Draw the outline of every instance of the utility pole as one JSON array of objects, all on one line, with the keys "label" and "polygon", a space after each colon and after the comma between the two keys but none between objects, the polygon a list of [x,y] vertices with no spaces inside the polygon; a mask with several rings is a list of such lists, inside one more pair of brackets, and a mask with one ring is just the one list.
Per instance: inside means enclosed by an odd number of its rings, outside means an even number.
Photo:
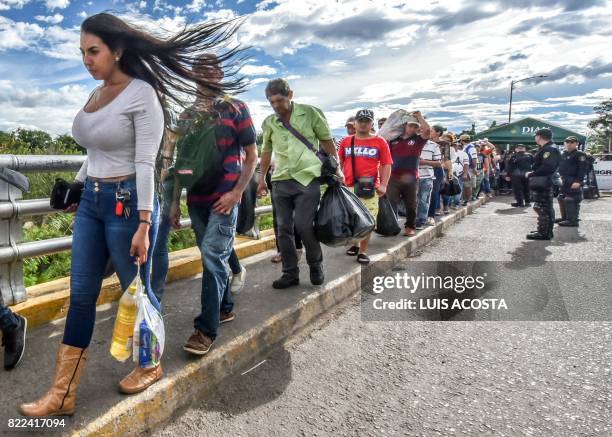
[{"label": "utility pole", "polygon": [[512,103],[513,95],[513,91],[514,85],[520,82],[531,79],[536,78],[541,78],[548,77],[545,75],[535,75],[537,76],[533,76],[514,81],[515,80],[511,80],[510,93],[509,106],[508,121],[509,125],[511,123]]}]

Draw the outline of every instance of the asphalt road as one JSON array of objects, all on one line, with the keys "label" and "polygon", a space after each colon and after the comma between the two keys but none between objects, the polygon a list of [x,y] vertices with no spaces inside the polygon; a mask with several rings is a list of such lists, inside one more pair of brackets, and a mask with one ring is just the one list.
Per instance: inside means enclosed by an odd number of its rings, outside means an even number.
[{"label": "asphalt road", "polygon": [[[570,319],[595,321],[517,321],[509,322],[457,321],[367,322],[362,319],[360,302],[371,298],[358,296],[302,334],[253,365],[218,388],[215,394],[189,409],[156,435],[181,436],[358,435],[418,435],[596,436],[612,436],[612,327],[609,310],[609,289],[599,291],[599,300],[593,303],[577,298],[590,280],[586,275],[565,275],[557,269],[557,278]],[[406,262],[439,260],[498,261],[519,270],[550,261],[612,261],[612,198],[584,203],[580,229],[559,229],[553,242],[525,242],[524,235],[534,227],[535,215],[532,210],[508,208],[506,196],[489,204],[450,229],[447,235],[421,250]]]}]

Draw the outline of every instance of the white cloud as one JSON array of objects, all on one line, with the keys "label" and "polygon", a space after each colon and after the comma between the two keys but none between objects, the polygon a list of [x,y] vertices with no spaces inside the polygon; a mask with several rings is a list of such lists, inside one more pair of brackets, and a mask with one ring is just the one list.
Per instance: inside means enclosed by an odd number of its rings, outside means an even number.
[{"label": "white cloud", "polygon": [[63,9],[67,8],[70,4],[70,0],[45,0],[44,2],[46,6],[49,10],[59,9]]},{"label": "white cloud", "polygon": [[0,51],[9,50],[26,49],[32,46],[38,38],[40,38],[44,33],[44,29],[37,24],[19,22],[15,22],[7,18],[0,16]]},{"label": "white cloud", "polygon": [[74,117],[87,98],[89,92],[84,85],[67,85],[57,89],[41,89],[31,86],[18,86],[13,82],[5,80],[0,80],[0,130],[10,131],[20,127],[34,128],[44,130],[54,135],[68,133]]},{"label": "white cloud", "polygon": [[24,5],[30,2],[30,0],[0,0],[0,11],[14,9],[19,9],[23,8]]},{"label": "white cloud", "polygon": [[268,75],[272,75],[276,74],[277,70],[271,66],[251,65],[244,65],[240,70],[240,74],[248,76]]},{"label": "white cloud", "polygon": [[56,14],[48,16],[44,16],[40,15],[34,17],[36,20],[47,23],[52,24],[57,24],[61,23],[64,19],[64,16],[56,13]]},{"label": "white cloud", "polygon": [[193,0],[193,1],[185,6],[186,9],[193,12],[197,12],[201,10],[206,5],[206,1],[204,0]]}]

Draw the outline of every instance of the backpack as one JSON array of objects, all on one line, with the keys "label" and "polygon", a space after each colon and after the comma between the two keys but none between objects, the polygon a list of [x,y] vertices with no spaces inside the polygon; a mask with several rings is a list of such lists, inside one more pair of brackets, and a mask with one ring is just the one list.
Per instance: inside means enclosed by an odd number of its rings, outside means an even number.
[{"label": "backpack", "polygon": [[218,149],[216,134],[216,120],[214,115],[196,113],[190,110],[188,119],[180,120],[181,132],[176,144],[177,154],[174,169],[175,178],[181,186],[189,190],[197,186],[208,193],[203,192],[200,194],[209,194],[213,192],[223,174],[223,153]]}]

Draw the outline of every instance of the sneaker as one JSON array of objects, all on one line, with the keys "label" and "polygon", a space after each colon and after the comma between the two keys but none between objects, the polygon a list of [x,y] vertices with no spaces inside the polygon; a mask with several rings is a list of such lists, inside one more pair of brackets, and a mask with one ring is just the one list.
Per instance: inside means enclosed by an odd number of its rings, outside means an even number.
[{"label": "sneaker", "polygon": [[429,217],[427,220],[426,225],[429,226],[435,226],[436,222],[435,224],[435,219],[433,217]]},{"label": "sneaker", "polygon": [[524,207],[525,205],[524,203],[520,202],[512,202],[510,205],[513,207]]},{"label": "sneaker", "polygon": [[246,268],[243,266],[241,266],[241,272],[238,274],[234,274],[232,277],[230,287],[231,292],[235,294],[239,294],[242,290],[244,287],[246,279]]},{"label": "sneaker", "polygon": [[219,323],[221,324],[233,321],[235,318],[235,313],[231,312],[226,312],[222,311],[220,314]]},{"label": "sneaker", "polygon": [[468,201],[462,201],[461,204],[461,206],[466,206],[468,205]]},{"label": "sneaker", "polygon": [[272,285],[273,289],[285,289],[290,287],[299,285],[299,277],[295,277],[287,274],[283,274],[280,279],[274,281]]},{"label": "sneaker", "polygon": [[417,224],[415,228],[417,230],[422,230],[424,229],[424,225],[422,224]]},{"label": "sneaker", "polygon": [[406,229],[405,227],[404,234],[406,236],[414,236],[416,233],[414,229],[407,227]]},{"label": "sneaker", "polygon": [[434,214],[436,216],[440,216],[442,215],[442,211],[443,210],[439,209],[435,211]]},{"label": "sneaker", "polygon": [[18,314],[14,314],[18,321],[18,325],[13,331],[3,331],[2,344],[5,348],[4,355],[4,366],[5,370],[10,370],[16,367],[21,360],[23,356],[25,348],[25,343],[27,328],[27,319]]},{"label": "sneaker", "polygon": [[450,209],[449,208],[445,208],[443,211],[444,216],[445,215],[450,213]]},{"label": "sneaker", "polygon": [[527,202],[526,204],[525,202],[525,207],[530,207],[533,205],[529,202]]},{"label": "sneaker", "polygon": [[195,355],[202,356],[208,353],[212,346],[214,340],[197,329],[196,328],[194,332],[184,346],[183,349],[188,352]]},{"label": "sneaker", "polygon": [[324,283],[324,274],[323,269],[321,265],[317,265],[319,266],[310,266],[310,278],[311,284],[316,286],[321,285]]}]

